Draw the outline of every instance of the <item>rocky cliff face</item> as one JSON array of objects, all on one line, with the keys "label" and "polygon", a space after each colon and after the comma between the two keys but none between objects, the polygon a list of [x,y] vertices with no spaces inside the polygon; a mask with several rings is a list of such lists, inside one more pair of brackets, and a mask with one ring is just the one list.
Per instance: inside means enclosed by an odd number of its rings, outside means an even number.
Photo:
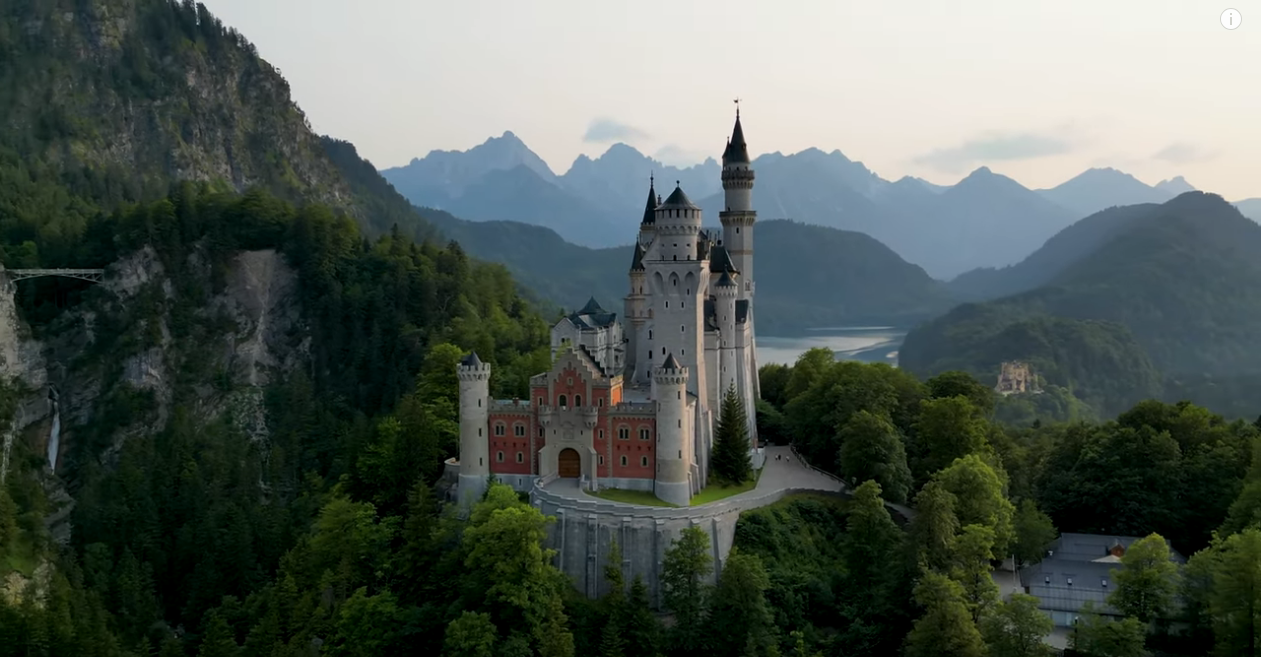
[{"label": "rocky cliff face", "polygon": [[[13,286],[0,281],[0,378],[17,399],[11,425],[4,434],[6,457],[13,449],[13,441],[23,441],[26,453],[48,454],[53,414],[58,413],[61,427],[60,445],[50,456],[56,457],[56,472],[45,465],[45,487],[56,506],[48,518],[55,537],[64,541],[71,531],[66,521],[73,503],[58,476],[68,469],[61,457],[74,451],[76,438],[102,413],[106,398],[122,389],[152,395],[153,413],[110,437],[112,444],[95,457],[107,464],[130,434],[156,430],[166,425],[176,390],[194,395],[193,407],[202,422],[225,416],[257,441],[268,438],[263,405],[263,387],[303,364],[310,342],[303,335],[296,274],[274,250],[241,252],[228,261],[222,291],[212,295],[194,319],[217,326],[212,339],[196,344],[180,344],[172,338],[171,322],[180,321],[171,310],[176,291],[158,255],[148,247],[114,264],[86,303],[62,316],[39,341],[16,313]],[[194,381],[185,389],[179,377],[194,356],[205,370],[217,373],[213,382]],[[195,255],[187,263],[195,279],[209,281],[212,268]]]},{"label": "rocky cliff face", "polygon": [[14,145],[90,189],[93,197],[101,192],[101,179],[112,176],[147,195],[165,193],[166,184],[180,179],[228,183],[239,190],[257,184],[286,196],[352,209],[351,193],[296,105],[280,72],[258,57],[254,47],[201,8],[165,0],[111,0],[87,3],[73,0],[32,0],[0,5],[0,145]]}]

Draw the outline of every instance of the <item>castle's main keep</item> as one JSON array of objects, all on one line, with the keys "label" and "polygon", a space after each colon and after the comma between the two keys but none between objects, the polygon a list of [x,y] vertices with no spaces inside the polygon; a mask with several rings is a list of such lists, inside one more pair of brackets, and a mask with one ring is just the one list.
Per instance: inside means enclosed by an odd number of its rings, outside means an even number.
[{"label": "castle's main keep", "polygon": [[460,412],[459,496],[466,503],[481,496],[490,474],[524,492],[539,478],[573,478],[589,489],[608,487],[653,491],[661,500],[683,506],[706,484],[715,422],[724,392],[733,386],[744,400],[752,449],[756,444],[755,402],[759,395],[754,340],[753,230],[756,218],[751,201],[754,176],[738,113],[723,156],[722,182],[725,194],[721,236],[702,230],[702,213],[678,185],[663,202],[651,183],[634,250],[622,322],[592,299],[584,308],[561,320],[552,330],[553,368],[531,378],[528,400],[493,400],[489,394],[490,366],[471,353],[459,366]]}]

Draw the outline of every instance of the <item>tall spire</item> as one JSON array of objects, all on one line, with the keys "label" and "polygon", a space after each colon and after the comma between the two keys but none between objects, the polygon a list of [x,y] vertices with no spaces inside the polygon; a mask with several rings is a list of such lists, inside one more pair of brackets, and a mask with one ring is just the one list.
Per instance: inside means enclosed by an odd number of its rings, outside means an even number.
[{"label": "tall spire", "polygon": [[648,194],[647,201],[641,224],[651,225],[655,223],[655,210],[659,203],[659,199],[655,192],[655,183],[653,175],[650,173],[650,187]]},{"label": "tall spire", "polygon": [[723,155],[723,160],[724,164],[747,164],[751,162],[744,136],[740,118],[739,107],[739,99],[736,99],[736,115],[735,124]]}]

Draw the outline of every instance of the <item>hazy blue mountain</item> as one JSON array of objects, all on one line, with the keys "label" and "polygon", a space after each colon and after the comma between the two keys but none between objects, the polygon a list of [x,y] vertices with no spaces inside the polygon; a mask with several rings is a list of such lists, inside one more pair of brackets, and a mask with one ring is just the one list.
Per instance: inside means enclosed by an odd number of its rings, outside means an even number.
[{"label": "hazy blue mountain", "polygon": [[883,207],[894,215],[892,222],[873,231],[872,235],[900,253],[909,261],[919,263],[934,277],[947,279],[978,266],[1002,266],[1017,262],[1037,248],[1047,239],[1076,219],[1075,213],[1049,201],[1011,179],[982,166],[955,185],[935,195],[912,180],[900,181],[899,189],[882,198]]},{"label": "hazy blue mountain", "polygon": [[[841,152],[810,148],[795,154],[771,153],[757,157],[752,164],[758,175],[753,204],[762,219],[785,219],[868,234],[938,279],[948,279],[975,268],[998,268],[1018,262],[1075,220],[1111,206],[1167,200],[1190,186],[1180,176],[1151,187],[1118,170],[1094,168],[1055,188],[1035,192],[982,166],[956,185],[945,186],[908,176],[891,183]],[[708,223],[715,224],[724,205],[719,176],[721,166],[712,158],[689,168],[668,167],[625,144],[615,144],[597,158],[579,156],[567,172],[558,177],[511,132],[465,152],[436,151],[407,165],[382,172],[404,196],[417,205],[442,209],[471,221],[518,221],[552,228],[576,244],[602,248],[630,243],[640,217],[648,175],[655,175],[659,189],[669,190],[676,180],[703,209]]]},{"label": "hazy blue mountain", "polygon": [[433,207],[444,207],[452,200],[465,194],[466,190],[489,172],[508,170],[524,165],[546,182],[555,184],[557,178],[545,162],[532,151],[512,132],[506,131],[499,137],[490,138],[485,142],[466,151],[450,151],[434,150],[423,158],[416,158],[404,166],[385,169],[380,172],[402,195],[415,203]]},{"label": "hazy blue mountain", "polygon": [[585,155],[578,156],[569,169],[558,181],[563,188],[622,217],[641,217],[649,176],[654,176],[662,189],[679,181],[692,198],[700,198],[712,194],[721,188],[720,177],[721,167],[712,157],[700,164],[685,168],[668,166],[641,153],[636,148],[617,142],[595,160]]},{"label": "hazy blue mountain", "polygon": [[[766,335],[796,334],[813,327],[876,323],[910,325],[946,311],[953,303],[944,285],[867,235],[787,221],[760,221],[757,228],[758,329]],[[568,309],[580,307],[592,295],[608,310],[621,312],[632,255],[631,247],[594,249],[572,244],[550,229],[513,222],[467,222],[444,212],[421,208],[420,213],[448,238],[456,239],[471,256],[504,264],[519,282],[546,300]]]},{"label": "hazy blue mountain", "polygon": [[1167,194],[1169,198],[1173,198],[1184,193],[1199,190],[1190,184],[1181,176],[1177,176],[1171,179],[1161,181],[1153,187]]},{"label": "hazy blue mountain", "polygon": [[1254,221],[1261,222],[1261,198],[1252,198],[1235,202],[1234,204],[1244,216],[1248,217]]},{"label": "hazy blue mountain", "polygon": [[[1129,174],[1110,168],[1092,168],[1053,188],[1036,191],[1047,199],[1082,216],[1090,215],[1110,207],[1146,203],[1161,203],[1187,190],[1176,191],[1177,184],[1173,181],[1165,181],[1155,186],[1147,185]],[[1180,178],[1175,179],[1185,185],[1185,181]]]}]

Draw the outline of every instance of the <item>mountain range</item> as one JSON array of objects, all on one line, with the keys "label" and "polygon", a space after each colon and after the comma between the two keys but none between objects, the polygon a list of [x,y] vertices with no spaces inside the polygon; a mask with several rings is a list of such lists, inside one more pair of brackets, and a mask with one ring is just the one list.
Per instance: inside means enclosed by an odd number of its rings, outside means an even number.
[{"label": "mountain range", "polygon": [[[1015,264],[1078,219],[1113,206],[1163,202],[1195,188],[1180,176],[1150,186],[1123,172],[1111,168],[1091,169],[1051,189],[1032,190],[983,166],[954,185],[942,186],[909,176],[890,182],[840,152],[810,148],[795,154],[767,153],[752,162],[758,177],[753,202],[762,219],[789,218],[795,221],[866,233],[938,279],[949,279],[975,268],[995,268]],[[667,185],[677,180],[704,210],[708,222],[714,225],[723,202],[719,179],[720,165],[712,159],[688,168],[669,167],[624,144],[615,144],[597,159],[580,155],[566,173],[558,175],[515,134],[507,132],[467,151],[435,151],[404,166],[384,169],[381,174],[414,204],[442,210],[472,221],[515,221],[549,227],[573,243],[599,248],[630,244],[637,228],[647,177],[651,174]],[[1245,214],[1261,220],[1261,199],[1249,199],[1238,204]]]}]

